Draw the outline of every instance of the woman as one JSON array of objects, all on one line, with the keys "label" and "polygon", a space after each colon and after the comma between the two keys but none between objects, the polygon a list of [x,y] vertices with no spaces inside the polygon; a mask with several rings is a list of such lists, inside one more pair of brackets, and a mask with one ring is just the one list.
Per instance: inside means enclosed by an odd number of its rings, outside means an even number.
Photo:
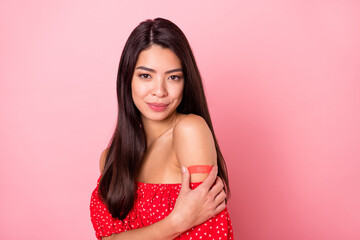
[{"label": "woman", "polygon": [[233,239],[231,223],[225,203],[226,194],[230,194],[226,166],[214,133],[199,72],[189,44],[185,36],[177,26],[168,20],[161,18],[142,22],[134,29],[126,43],[120,61],[117,80],[118,114],[117,125],[109,146],[101,155],[100,164],[101,175],[97,186],[92,194],[90,207],[92,223],[98,239],[220,239]]}]

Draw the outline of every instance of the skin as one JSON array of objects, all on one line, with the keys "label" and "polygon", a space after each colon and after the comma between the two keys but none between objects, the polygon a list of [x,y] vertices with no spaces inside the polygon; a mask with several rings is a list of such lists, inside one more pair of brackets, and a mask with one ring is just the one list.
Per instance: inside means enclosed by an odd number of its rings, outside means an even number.
[{"label": "skin", "polygon": [[[145,132],[147,140],[147,150],[145,154],[143,164],[136,180],[140,182],[155,183],[181,183],[182,187],[173,210],[166,218],[149,226],[101,238],[104,240],[113,239],[172,239],[194,226],[200,224],[225,209],[225,194],[222,181],[217,175],[216,151],[211,131],[203,118],[193,114],[182,114],[175,111],[182,99],[185,79],[181,70],[181,63],[180,59],[170,50],[157,45],[152,45],[151,47],[142,51],[137,60],[131,84],[133,101],[141,114],[142,126]],[[202,164],[214,166],[210,174],[190,174],[185,166]],[[169,104],[165,110],[160,112],[153,110],[146,104],[150,102],[159,102]],[[189,182],[204,182],[193,190],[189,189]],[[102,171],[107,151],[105,149],[101,156],[100,167]],[[144,66],[147,70],[142,69]]]}]

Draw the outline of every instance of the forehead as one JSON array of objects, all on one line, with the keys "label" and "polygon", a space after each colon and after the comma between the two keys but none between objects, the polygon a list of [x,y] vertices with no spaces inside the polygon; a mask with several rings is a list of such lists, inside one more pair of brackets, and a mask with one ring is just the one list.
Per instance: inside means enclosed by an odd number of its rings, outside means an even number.
[{"label": "forehead", "polygon": [[135,67],[142,66],[148,67],[159,71],[172,69],[173,68],[177,68],[181,67],[181,62],[179,58],[177,56],[172,50],[168,48],[164,48],[158,45],[152,45],[151,47],[141,51],[138,57]]}]

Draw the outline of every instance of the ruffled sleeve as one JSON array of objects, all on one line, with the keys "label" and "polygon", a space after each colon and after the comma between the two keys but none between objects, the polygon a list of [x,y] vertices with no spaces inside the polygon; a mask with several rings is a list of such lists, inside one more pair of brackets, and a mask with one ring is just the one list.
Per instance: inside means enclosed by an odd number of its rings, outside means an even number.
[{"label": "ruffled sleeve", "polygon": [[101,236],[102,237],[110,236],[115,233],[119,233],[126,230],[123,225],[121,221],[114,219],[109,212],[107,207],[100,197],[99,198],[98,189],[99,183],[101,176],[98,180],[96,188],[92,192],[90,204],[90,214],[91,220],[97,239],[101,240]]}]

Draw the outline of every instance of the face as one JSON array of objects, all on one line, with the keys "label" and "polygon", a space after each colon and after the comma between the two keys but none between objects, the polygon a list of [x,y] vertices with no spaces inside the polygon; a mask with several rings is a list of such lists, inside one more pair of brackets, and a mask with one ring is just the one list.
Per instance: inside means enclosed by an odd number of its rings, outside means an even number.
[{"label": "face", "polygon": [[172,50],[156,45],[152,45],[151,47],[140,52],[135,67],[131,85],[132,91],[132,97],[135,104],[141,114],[142,119],[146,118],[152,120],[162,120],[167,118],[174,113],[181,102],[183,94],[184,82],[183,72],[181,66],[181,61]]}]

